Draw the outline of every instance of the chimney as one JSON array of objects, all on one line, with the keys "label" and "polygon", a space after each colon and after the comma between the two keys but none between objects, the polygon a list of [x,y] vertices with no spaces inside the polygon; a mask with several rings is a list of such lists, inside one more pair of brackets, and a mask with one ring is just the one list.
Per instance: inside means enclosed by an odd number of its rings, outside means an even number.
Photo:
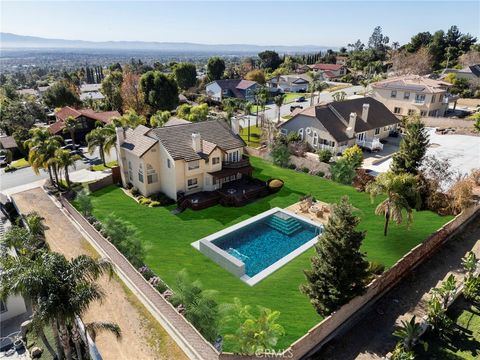
[{"label": "chimney", "polygon": [[354,137],[355,129],[357,114],[354,112],[350,113],[350,114],[348,126],[346,130],[346,133],[349,138],[350,138]]},{"label": "chimney", "polygon": [[125,129],[122,127],[120,126],[115,128],[117,140],[117,145],[120,146],[125,140]]},{"label": "chimney", "polygon": [[194,151],[198,153],[202,151],[202,144],[201,137],[200,133],[192,133],[191,138],[192,136],[192,147]]},{"label": "chimney", "polygon": [[237,117],[232,117],[231,120],[231,124],[232,132],[236,135],[238,135],[240,131],[239,120]]},{"label": "chimney", "polygon": [[362,120],[366,122],[368,122],[368,117],[369,109],[370,105],[366,103],[364,105],[363,103],[362,112]]}]

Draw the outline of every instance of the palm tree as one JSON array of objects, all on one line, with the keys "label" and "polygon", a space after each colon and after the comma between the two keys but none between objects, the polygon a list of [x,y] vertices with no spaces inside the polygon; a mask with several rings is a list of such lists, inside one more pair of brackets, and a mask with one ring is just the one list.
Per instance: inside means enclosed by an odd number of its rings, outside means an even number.
[{"label": "palm tree", "polygon": [[277,123],[280,123],[281,110],[281,106],[282,106],[286,97],[286,95],[284,94],[280,94],[274,97],[274,102],[277,107],[278,114]]},{"label": "palm tree", "polygon": [[413,210],[410,204],[413,198],[417,206],[419,201],[417,189],[417,182],[415,177],[410,174],[401,174],[397,175],[389,171],[378,176],[374,182],[370,183],[367,187],[367,192],[371,194],[372,202],[377,195],[385,195],[388,197],[378,205],[375,211],[376,215],[385,215],[384,236],[387,236],[388,227],[390,219],[401,225],[403,221],[403,210],[407,211],[407,226],[413,221]]},{"label": "palm tree", "polygon": [[250,125],[250,117],[253,105],[251,102],[248,101],[244,103],[243,106],[244,113],[247,119],[248,124],[247,131],[247,135],[248,143],[250,143],[250,136],[251,132]]},{"label": "palm tree", "polygon": [[328,88],[330,86],[325,82],[319,82],[316,87],[316,91],[318,91],[317,104],[320,103],[320,93],[324,90]]},{"label": "palm tree", "polygon": [[76,148],[75,137],[75,132],[77,125],[77,120],[71,116],[70,116],[66,118],[64,122],[64,126],[65,126],[63,131],[69,133],[71,138],[73,147],[74,149]]},{"label": "palm tree", "polygon": [[403,347],[405,351],[410,351],[417,342],[422,332],[421,324],[416,322],[416,316],[413,316],[410,321],[401,320],[401,327],[392,334],[397,337],[401,340]]},{"label": "palm tree", "polygon": [[311,78],[311,81],[309,85],[310,95],[310,106],[313,106],[314,100],[315,91],[317,91],[318,82],[319,82],[321,75],[319,72],[310,72],[308,73]]},{"label": "palm tree", "polygon": [[98,147],[98,149],[103,165],[106,165],[105,157],[105,153],[109,153],[112,147],[114,147],[116,140],[116,134],[114,126],[110,124],[103,127],[97,128],[92,130],[86,137],[88,145],[88,150],[91,155]]},{"label": "palm tree", "polygon": [[55,154],[57,161],[58,166],[64,170],[66,184],[68,189],[70,189],[71,185],[69,176],[69,172],[68,168],[71,167],[76,168],[76,161],[80,160],[81,158],[79,155],[70,153],[70,151],[63,149],[57,149],[55,153]]},{"label": "palm tree", "polygon": [[118,325],[118,324],[110,322],[103,322],[99,321],[101,322],[93,322],[85,324],[85,332],[89,334],[92,340],[95,342],[98,333],[101,332],[107,331],[111,333],[119,340],[122,338],[122,334],[121,329]]}]

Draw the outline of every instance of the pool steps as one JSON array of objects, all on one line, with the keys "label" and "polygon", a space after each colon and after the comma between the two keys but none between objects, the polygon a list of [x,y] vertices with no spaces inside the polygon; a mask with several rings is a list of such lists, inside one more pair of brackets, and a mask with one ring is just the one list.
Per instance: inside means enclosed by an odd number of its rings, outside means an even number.
[{"label": "pool steps", "polygon": [[303,227],[298,220],[292,217],[283,215],[279,216],[275,215],[269,218],[266,222],[268,226],[286,235],[291,235]]}]

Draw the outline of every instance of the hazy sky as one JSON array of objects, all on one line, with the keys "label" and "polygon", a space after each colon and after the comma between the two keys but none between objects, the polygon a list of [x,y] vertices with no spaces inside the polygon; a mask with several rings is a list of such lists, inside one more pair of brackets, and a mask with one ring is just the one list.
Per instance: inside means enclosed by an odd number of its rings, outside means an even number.
[{"label": "hazy sky", "polygon": [[159,1],[53,1],[49,2],[1,1],[1,31],[42,37],[99,41],[118,40],[165,41],[227,44],[238,43],[268,45],[309,45],[342,46],[359,38],[365,42],[376,25],[380,25],[392,41],[407,42],[413,34],[422,31],[433,31],[447,28],[455,23],[464,32],[480,37],[480,1],[463,2],[457,1],[376,1],[372,2],[358,1],[311,1],[307,2],[293,1]]}]

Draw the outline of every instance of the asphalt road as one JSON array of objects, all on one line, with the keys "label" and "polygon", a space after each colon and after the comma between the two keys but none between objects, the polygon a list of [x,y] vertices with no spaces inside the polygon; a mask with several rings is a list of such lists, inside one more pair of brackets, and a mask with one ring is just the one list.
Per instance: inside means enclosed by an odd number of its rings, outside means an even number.
[{"label": "asphalt road", "polygon": [[[21,169],[7,173],[6,174],[2,168],[0,171],[0,191],[34,182],[39,180],[49,178],[48,171],[40,170],[40,175],[36,175],[30,167]],[[101,162],[98,152],[91,155],[86,152],[86,148],[81,148],[83,154],[83,158],[76,162],[75,168],[71,167],[70,171],[85,169],[89,168],[90,166]],[[116,159],[116,152],[114,150],[106,157],[107,162]]]}]

